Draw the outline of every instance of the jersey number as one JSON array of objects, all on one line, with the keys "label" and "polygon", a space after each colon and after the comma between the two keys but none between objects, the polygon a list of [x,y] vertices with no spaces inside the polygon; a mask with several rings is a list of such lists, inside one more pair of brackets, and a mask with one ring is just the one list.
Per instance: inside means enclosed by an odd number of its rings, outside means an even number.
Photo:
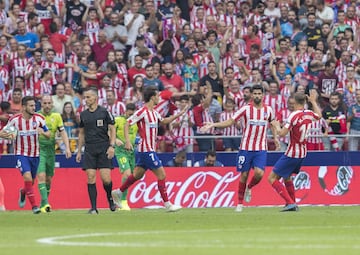
[{"label": "jersey number", "polygon": [[308,125],[302,125],[299,130],[300,130],[301,134],[299,141],[300,142],[304,142],[305,140],[306,139],[307,139],[309,132],[311,124],[306,124]]}]

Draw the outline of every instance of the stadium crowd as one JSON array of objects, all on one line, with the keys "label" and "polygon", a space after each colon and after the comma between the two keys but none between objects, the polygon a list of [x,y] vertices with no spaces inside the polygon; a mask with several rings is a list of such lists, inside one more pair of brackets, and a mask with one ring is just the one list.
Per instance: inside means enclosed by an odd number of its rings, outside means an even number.
[{"label": "stadium crowd", "polygon": [[[266,90],[264,103],[271,106],[280,122],[284,123],[293,109],[294,101],[293,92],[307,93],[312,88],[318,89],[319,101],[324,117],[312,125],[308,147],[311,150],[341,150],[347,147],[347,134],[358,135],[360,131],[360,63],[359,37],[360,27],[360,2],[355,0],[266,0],[190,0],[186,1],[160,0],[58,0],[54,1],[48,0],[0,0],[0,77],[1,127],[5,125],[10,116],[21,111],[21,98],[30,94],[36,98],[39,111],[43,95],[52,95],[54,110],[62,115],[72,152],[76,151],[79,117],[85,106],[81,91],[90,86],[96,86],[99,91],[99,105],[105,106],[115,116],[124,115],[127,103],[134,103],[138,109],[144,104],[142,91],[145,86],[156,85],[160,91],[160,101],[155,109],[163,116],[175,114],[191,104],[190,110],[170,125],[160,127],[161,134],[158,138],[158,152],[207,151],[211,149],[231,151],[238,149],[242,123],[223,129],[212,129],[205,133],[200,130],[204,123],[224,121],[230,118],[236,110],[251,101],[250,92],[253,84],[261,84]],[[0,149],[4,153],[11,153],[11,142],[2,139]],[[57,145],[58,152],[65,152],[65,147],[59,138]],[[284,150],[288,141],[286,137],[280,141]],[[357,139],[350,149],[358,150]],[[228,137],[221,139],[215,137],[219,134]],[[187,138],[194,136],[198,139]]]}]

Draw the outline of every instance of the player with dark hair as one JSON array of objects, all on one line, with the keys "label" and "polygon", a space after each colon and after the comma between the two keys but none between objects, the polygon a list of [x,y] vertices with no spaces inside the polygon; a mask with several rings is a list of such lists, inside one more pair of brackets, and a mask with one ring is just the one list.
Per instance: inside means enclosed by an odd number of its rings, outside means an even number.
[{"label": "player with dark hair", "polygon": [[[274,121],[275,115],[271,107],[263,104],[264,90],[261,85],[255,85],[251,88],[252,102],[242,107],[230,118],[222,122],[212,123],[206,124],[201,130],[205,131],[212,128],[224,128],[233,125],[239,121],[242,123],[242,131],[243,137],[241,141],[240,148],[238,153],[236,162],[237,166],[237,171],[241,172],[238,189],[238,204],[235,210],[237,212],[241,212],[243,208],[243,201],[245,196],[245,202],[250,202],[251,198],[251,189],[260,182],[264,174],[267,157],[267,144],[266,139],[268,123]],[[249,183],[247,185],[247,181],[251,167],[254,169],[254,175]],[[274,136],[274,141],[277,148],[279,147],[279,143],[275,135],[275,129],[272,128],[272,132]]]},{"label": "player with dark hair", "polygon": [[307,152],[307,138],[312,122],[321,119],[321,110],[317,103],[317,94],[316,90],[310,90],[310,95],[308,98],[313,107],[313,111],[304,109],[304,104],[305,106],[307,95],[300,93],[295,93],[295,110],[290,115],[286,121],[285,125],[282,128],[277,120],[271,123],[275,128],[279,136],[283,137],[290,131],[290,140],[287,149],[280,159],[275,164],[273,169],[268,178],[269,182],[278,194],[285,200],[286,204],[282,211],[297,211],[298,208],[295,202],[295,191],[287,186],[285,190],[284,185],[279,182],[280,178],[285,179],[287,185],[289,185],[289,178],[292,173],[298,173],[300,169],[303,160],[306,156]]},{"label": "player with dark hair", "polygon": [[39,163],[39,135],[43,135],[47,138],[50,138],[50,133],[46,125],[44,117],[42,115],[35,113],[35,98],[30,96],[25,96],[22,100],[22,112],[11,117],[4,129],[0,131],[0,137],[6,139],[12,139],[12,134],[6,131],[11,127],[14,127],[18,132],[14,144],[15,148],[14,152],[17,160],[17,166],[20,170],[24,180],[24,188],[20,189],[19,205],[22,209],[25,205],[25,197],[27,196],[31,204],[33,213],[37,214],[41,212],[39,207],[36,205],[33,187],[34,180],[36,176]]},{"label": "player with dark hair", "polygon": [[144,90],[144,97],[145,105],[134,113],[127,121],[124,128],[125,141],[125,148],[128,150],[132,150],[133,146],[131,142],[129,132],[130,126],[136,123],[138,127],[141,140],[138,149],[138,158],[134,172],[134,173],[129,176],[126,181],[119,189],[115,189],[111,192],[115,203],[121,208],[122,193],[126,191],[131,185],[144,176],[146,170],[149,169],[155,174],[158,180],[158,188],[164,203],[165,207],[168,212],[174,212],[180,210],[182,206],[174,205],[169,201],[166,189],[166,174],[161,161],[160,161],[156,152],[156,140],[159,124],[166,125],[185,113],[189,109],[186,107],[180,112],[167,118],[163,118],[154,108],[159,103],[159,90],[154,86],[147,86]]},{"label": "player with dark hair", "polygon": [[[127,122],[127,119],[133,115],[136,109],[136,105],[133,103],[126,104],[125,116],[119,116],[115,118],[116,140],[115,155],[119,165],[119,169],[122,175],[122,185],[133,171],[135,167],[135,150],[129,150],[125,149],[125,141],[126,143],[124,132],[125,123]],[[137,125],[131,125],[129,128],[129,134],[131,143],[134,149],[135,147],[135,142],[137,134],[138,129]],[[121,202],[121,206],[120,210],[124,210],[128,211],[130,208],[127,202],[127,189],[122,195]]]},{"label": "player with dark hair", "polygon": [[88,109],[80,113],[80,119],[78,143],[78,151],[76,157],[78,164],[81,160],[81,154],[82,146],[85,145],[83,168],[86,172],[88,180],[88,192],[91,204],[91,209],[87,212],[90,214],[98,214],[97,205],[96,170],[99,169],[103,184],[103,187],[106,192],[108,202],[111,211],[115,211],[116,207],[111,196],[112,185],[111,176],[111,169],[113,169],[112,158],[114,157],[116,133],[114,125],[115,123],[112,114],[105,108],[98,105],[98,90],[94,87],[89,87],[84,93],[85,102],[88,108]]}]

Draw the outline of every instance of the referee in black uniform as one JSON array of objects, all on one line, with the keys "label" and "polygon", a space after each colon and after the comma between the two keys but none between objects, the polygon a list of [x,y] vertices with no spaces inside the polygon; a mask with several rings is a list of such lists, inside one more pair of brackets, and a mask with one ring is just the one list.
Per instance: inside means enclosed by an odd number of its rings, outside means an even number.
[{"label": "referee in black uniform", "polygon": [[91,204],[91,208],[88,213],[91,214],[98,214],[97,205],[96,170],[99,169],[103,184],[103,186],[106,192],[109,205],[111,211],[115,211],[116,207],[112,199],[111,193],[112,189],[111,172],[113,168],[112,159],[114,156],[114,151],[116,135],[116,131],[114,125],[114,119],[111,113],[105,108],[98,105],[98,92],[96,87],[89,87],[84,93],[85,102],[88,109],[80,113],[80,130],[78,140],[78,151],[76,157],[78,164],[81,160],[81,150],[83,145],[85,144],[83,167],[87,174],[88,182],[88,192]]}]

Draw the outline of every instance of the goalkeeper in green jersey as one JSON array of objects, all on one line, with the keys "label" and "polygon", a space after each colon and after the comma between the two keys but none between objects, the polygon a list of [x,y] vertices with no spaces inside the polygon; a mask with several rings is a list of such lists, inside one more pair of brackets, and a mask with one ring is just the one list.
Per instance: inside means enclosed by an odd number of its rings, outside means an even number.
[{"label": "goalkeeper in green jersey", "polygon": [[52,111],[53,107],[53,103],[51,95],[43,95],[41,102],[42,107],[40,113],[45,117],[45,121],[48,128],[51,134],[50,139],[45,138],[42,134],[39,138],[40,146],[40,161],[37,173],[38,182],[38,186],[41,197],[41,204],[40,209],[42,213],[50,212],[51,208],[48,201],[48,198],[50,191],[52,179],[54,175],[55,163],[55,151],[56,135],[58,131],[66,147],[65,151],[65,155],[67,159],[71,157],[69,142],[66,131],[65,131],[62,118],[60,114]]},{"label": "goalkeeper in green jersey", "polygon": [[[119,116],[115,118],[116,140],[115,154],[122,176],[122,182],[123,184],[133,171],[135,166],[135,149],[131,150],[131,151],[125,149],[124,145],[125,145],[124,127],[126,122],[128,118],[134,114],[136,107],[134,103],[130,103],[126,105],[126,109],[125,116]],[[133,124],[135,125],[130,126],[129,132],[130,140],[134,148],[135,148],[135,142],[138,129],[137,124]],[[127,201],[127,190],[122,195],[122,206],[120,210],[130,210]]]}]

